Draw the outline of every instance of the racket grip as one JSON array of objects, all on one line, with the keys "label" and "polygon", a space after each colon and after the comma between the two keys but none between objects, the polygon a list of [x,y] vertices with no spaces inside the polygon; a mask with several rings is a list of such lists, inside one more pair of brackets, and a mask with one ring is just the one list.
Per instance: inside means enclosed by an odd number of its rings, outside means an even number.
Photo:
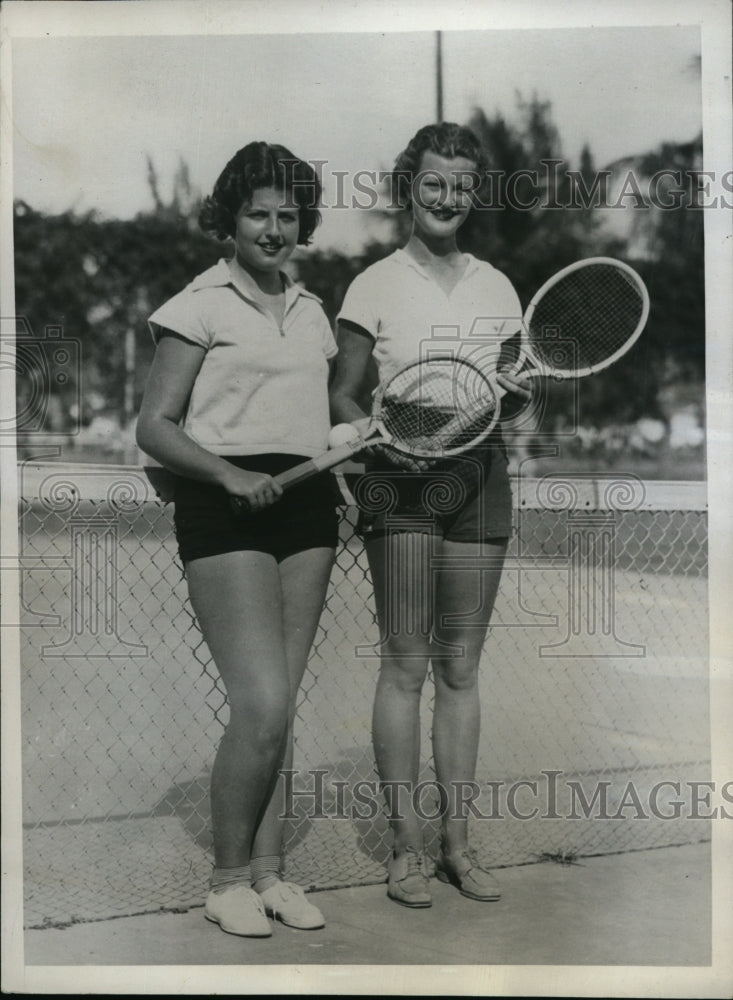
[{"label": "racket grip", "polygon": [[299,464],[273,477],[283,489],[287,489],[300,483],[347,460],[367,447],[366,443],[361,437],[330,450],[317,457]]}]

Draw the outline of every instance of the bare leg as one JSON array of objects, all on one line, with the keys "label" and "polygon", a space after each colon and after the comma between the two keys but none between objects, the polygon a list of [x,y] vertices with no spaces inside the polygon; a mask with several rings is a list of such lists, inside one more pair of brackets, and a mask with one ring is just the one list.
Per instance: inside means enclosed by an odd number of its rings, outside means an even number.
[{"label": "bare leg", "polygon": [[212,817],[215,863],[220,868],[247,866],[258,820],[281,759],[288,720],[290,686],[283,628],[283,613],[280,577],[275,559],[266,553],[243,551],[195,560],[186,566],[192,606],[225,687],[230,705],[230,719],[216,755],[211,782]]},{"label": "bare leg", "polygon": [[[297,697],[324,604],[334,556],[331,548],[316,548],[297,553],[280,562],[279,570],[283,607],[284,637],[289,681],[288,724],[281,749],[282,755],[278,769],[291,769],[293,757],[293,728]],[[284,809],[283,781],[277,773],[271,788],[271,793],[255,834],[252,850],[253,857],[279,856],[282,850],[283,822],[280,818]]]},{"label": "bare leg", "polygon": [[378,772],[384,788],[396,854],[410,846],[422,852],[423,842],[421,824],[412,807],[412,792],[419,780],[420,754],[420,700],[429,662],[431,622],[430,604],[425,601],[426,588],[431,586],[427,568],[432,536],[422,533],[395,533],[368,541],[366,545],[373,583],[382,644],[380,669],[373,710],[373,743]]},{"label": "bare leg", "polygon": [[[478,667],[500,580],[506,548],[506,539],[496,541],[478,544],[443,541],[441,552],[447,564],[436,576],[434,633],[437,643],[433,664],[435,687],[435,704],[433,724],[433,747],[437,780],[447,794],[443,819],[443,842],[447,851],[465,848],[467,841],[467,809],[461,802],[460,782],[472,782],[475,777],[480,725],[480,709],[478,689]],[[457,558],[468,556],[482,557],[482,570],[450,569],[450,556]],[[446,654],[446,644],[451,644],[454,652]]]}]

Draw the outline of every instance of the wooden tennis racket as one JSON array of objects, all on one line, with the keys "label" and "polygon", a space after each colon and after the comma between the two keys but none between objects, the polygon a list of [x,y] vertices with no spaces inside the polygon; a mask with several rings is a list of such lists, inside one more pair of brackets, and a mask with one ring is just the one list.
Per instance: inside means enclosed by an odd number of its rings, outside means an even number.
[{"label": "wooden tennis racket", "polygon": [[498,400],[497,387],[492,378],[469,361],[447,356],[432,357],[404,365],[375,390],[370,424],[367,433],[275,476],[275,480],[286,489],[347,460],[367,448],[377,444],[388,445],[407,456],[435,461],[472,449],[489,434],[495,425]]},{"label": "wooden tennis racket", "polygon": [[512,369],[512,373],[522,378],[542,376],[558,379],[576,379],[594,374],[612,365],[629,351],[643,331],[649,313],[649,296],[642,279],[629,265],[611,258],[597,257],[576,262],[561,270],[542,285],[530,302],[523,317],[519,358]]}]

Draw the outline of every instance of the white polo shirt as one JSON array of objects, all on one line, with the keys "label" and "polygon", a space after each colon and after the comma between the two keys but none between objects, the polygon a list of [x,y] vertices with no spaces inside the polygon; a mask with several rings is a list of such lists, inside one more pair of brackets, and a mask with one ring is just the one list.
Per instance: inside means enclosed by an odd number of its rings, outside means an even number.
[{"label": "white polo shirt", "polygon": [[375,338],[374,355],[381,383],[408,362],[426,358],[431,351],[443,354],[448,352],[472,361],[482,368],[495,369],[502,343],[520,330],[522,317],[520,300],[510,281],[501,271],[469,254],[464,255],[467,265],[463,274],[448,296],[429,273],[404,250],[400,249],[381,261],[372,265],[355,278],[347,291],[338,319],[356,323]]},{"label": "white polo shirt", "polygon": [[162,329],[168,329],[206,350],[184,418],[183,429],[201,446],[218,455],[285,453],[313,457],[325,451],[330,424],[327,392],[328,360],[336,354],[336,343],[319,299],[296,284],[285,274],[285,310],[282,326],[254,300],[254,281],[235,261],[220,260],[149,316],[149,326],[156,343]]}]

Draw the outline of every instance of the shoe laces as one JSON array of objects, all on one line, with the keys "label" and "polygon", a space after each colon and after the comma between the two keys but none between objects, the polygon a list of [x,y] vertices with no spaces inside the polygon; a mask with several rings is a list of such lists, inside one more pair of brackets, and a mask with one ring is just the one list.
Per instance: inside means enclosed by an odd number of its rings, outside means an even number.
[{"label": "shoe laces", "polygon": [[416,875],[425,876],[425,860],[424,853],[412,847],[406,847],[405,852],[407,863],[407,876]]},{"label": "shoe laces", "polygon": [[457,860],[461,860],[465,859],[469,866],[467,871],[475,868],[483,870],[480,862],[474,849],[466,846],[459,850],[448,853],[443,851],[445,857]]},{"label": "shoe laces", "polygon": [[248,905],[253,905],[265,916],[264,906],[259,895],[249,886],[243,883],[238,883],[223,889],[218,894],[215,888],[214,891],[215,895],[235,895],[242,896]]},{"label": "shoe laces", "polygon": [[277,894],[277,897],[280,902],[286,902],[294,898],[305,901],[304,890],[296,884],[280,880],[272,886],[265,892],[272,892],[273,895]]}]

